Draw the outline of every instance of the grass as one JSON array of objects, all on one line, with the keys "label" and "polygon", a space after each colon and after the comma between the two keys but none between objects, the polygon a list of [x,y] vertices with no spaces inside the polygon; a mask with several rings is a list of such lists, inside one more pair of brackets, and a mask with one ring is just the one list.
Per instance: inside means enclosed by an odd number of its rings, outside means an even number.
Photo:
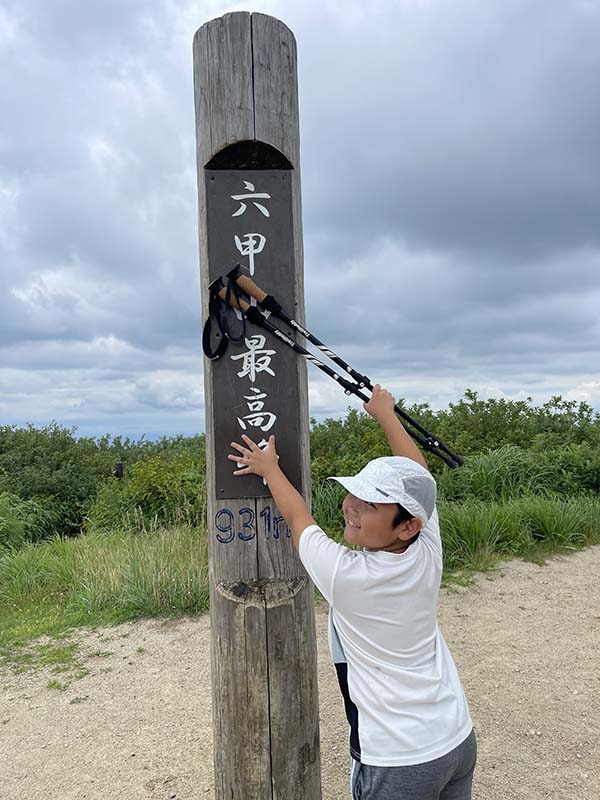
[{"label": "grass", "polygon": [[444,549],[445,573],[484,571],[492,568],[504,559],[516,557],[542,564],[552,554],[578,550],[587,545],[600,543],[600,499],[585,496],[567,499],[553,496],[533,495],[505,501],[485,502],[473,499],[462,503],[439,503],[439,510]]},{"label": "grass", "polygon": [[[157,528],[140,532],[92,533],[76,538],[56,537],[49,541],[4,554],[0,559],[0,661],[19,662],[22,667],[33,662],[24,649],[28,643],[43,636],[58,638],[70,629],[85,626],[111,625],[138,618],[169,617],[205,612],[209,606],[207,531],[189,527]],[[37,648],[35,663],[44,663],[43,651]]]},{"label": "grass", "polygon": [[340,484],[329,481],[324,481],[314,485],[312,497],[312,513],[314,518],[325,531],[336,540],[341,541],[344,527],[343,515],[341,511],[342,500],[347,492]]},{"label": "grass", "polygon": [[[52,670],[75,669],[79,678],[87,673],[77,659],[76,645],[62,642],[70,630],[82,627],[109,626],[129,620],[205,613],[209,606],[207,533],[204,529],[187,525],[160,526],[156,523],[121,531],[93,531],[77,538],[56,537],[49,541],[6,552],[0,558],[0,663],[11,664],[16,671],[51,665]],[[472,498],[459,502],[440,501],[439,508],[444,550],[443,584],[467,585],[473,572],[490,571],[506,558],[519,557],[542,564],[552,553],[573,551],[600,542],[600,499],[590,497],[562,498],[539,494],[487,502]],[[344,490],[329,482],[314,488],[313,515],[335,540],[342,541],[343,526],[340,508]],[[40,637],[50,637],[50,642],[34,644]],[[55,678],[56,689],[65,687]]]},{"label": "grass", "polygon": [[[469,457],[461,470],[445,470],[438,478],[438,494],[441,499],[463,501],[474,498],[488,502],[493,502],[497,500],[510,501],[520,497],[530,497],[538,494],[543,496],[553,492],[559,482],[565,483],[565,474],[557,475],[557,460],[542,459],[535,450],[524,450],[514,445],[507,444],[502,447]],[[570,475],[569,479],[574,479],[575,475]]]}]

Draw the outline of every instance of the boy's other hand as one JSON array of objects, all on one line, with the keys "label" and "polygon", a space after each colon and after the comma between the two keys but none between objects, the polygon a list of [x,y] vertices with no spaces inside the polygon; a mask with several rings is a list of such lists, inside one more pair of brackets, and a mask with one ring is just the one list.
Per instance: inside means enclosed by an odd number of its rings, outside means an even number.
[{"label": "boy's other hand", "polygon": [[371,399],[363,405],[364,410],[379,421],[386,418],[395,416],[394,408],[395,402],[393,395],[388,391],[380,386],[380,384],[376,384],[373,389]]},{"label": "boy's other hand", "polygon": [[243,433],[241,437],[247,446],[245,447],[235,442],[231,442],[231,447],[240,452],[237,455],[229,454],[228,459],[234,461],[239,465],[244,467],[233,472],[233,475],[240,475],[255,474],[268,480],[268,476],[274,469],[278,468],[278,457],[275,448],[275,438],[272,434],[269,438],[268,446],[264,450],[260,449],[256,443]]}]

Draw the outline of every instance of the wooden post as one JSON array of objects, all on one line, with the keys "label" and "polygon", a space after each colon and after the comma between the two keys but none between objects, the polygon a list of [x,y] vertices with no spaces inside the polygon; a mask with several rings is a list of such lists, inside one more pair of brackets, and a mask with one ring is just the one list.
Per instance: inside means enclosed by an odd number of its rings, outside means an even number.
[{"label": "wooden post", "polygon": [[[256,476],[232,477],[234,465],[225,457],[244,431],[259,443],[275,433],[281,466],[306,500],[310,502],[310,477],[307,384],[305,362],[267,333],[248,324],[245,335],[217,361],[204,361],[206,420],[208,513],[211,604],[215,790],[216,800],[318,800],[321,796],[316,656],[313,588],[295,552],[288,531],[262,479]],[[196,33],[193,44],[199,209],[200,254],[204,320],[208,313],[208,284],[239,261],[250,269],[256,281],[298,319],[304,319],[302,238],[296,50],[293,33],[277,19],[262,14],[237,12],[207,22]]]}]

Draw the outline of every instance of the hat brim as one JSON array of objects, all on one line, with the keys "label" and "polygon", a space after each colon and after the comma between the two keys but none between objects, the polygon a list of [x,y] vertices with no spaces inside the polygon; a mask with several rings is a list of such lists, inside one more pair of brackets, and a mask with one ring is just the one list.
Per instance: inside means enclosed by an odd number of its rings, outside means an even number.
[{"label": "hat brim", "polygon": [[346,490],[363,501],[377,503],[387,503],[394,504],[400,502],[381,491],[364,484],[366,483],[355,476],[329,476],[327,480],[334,480],[341,484]]},{"label": "hat brim", "polygon": [[327,480],[334,480],[341,484],[345,489],[356,497],[366,502],[394,504],[399,504],[413,515],[421,520],[424,526],[428,523],[428,517],[425,511],[415,504],[416,503],[407,496],[395,498],[373,487],[369,486],[357,476],[329,476]]}]

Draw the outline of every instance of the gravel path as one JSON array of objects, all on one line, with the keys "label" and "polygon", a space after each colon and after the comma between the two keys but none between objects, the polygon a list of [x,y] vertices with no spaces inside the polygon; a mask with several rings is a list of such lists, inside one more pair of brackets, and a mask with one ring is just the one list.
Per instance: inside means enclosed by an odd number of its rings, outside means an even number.
[{"label": "gravel path", "polygon": [[[46,667],[36,673],[15,674],[5,666],[0,671],[0,782],[2,798],[13,800],[104,800],[122,797],[128,800],[213,799],[209,620],[204,616],[165,623],[150,620],[74,634],[70,640],[78,642],[81,663],[90,673],[61,690],[46,688],[49,680],[69,681]],[[478,737],[479,754],[474,793],[475,800],[599,800],[600,784],[600,545],[571,555],[555,557],[542,567],[519,561],[504,563],[494,575],[478,575],[472,587],[441,590],[439,622],[463,679]],[[323,800],[347,799],[347,728],[333,670],[328,662],[326,606],[317,608],[323,785]]]}]

